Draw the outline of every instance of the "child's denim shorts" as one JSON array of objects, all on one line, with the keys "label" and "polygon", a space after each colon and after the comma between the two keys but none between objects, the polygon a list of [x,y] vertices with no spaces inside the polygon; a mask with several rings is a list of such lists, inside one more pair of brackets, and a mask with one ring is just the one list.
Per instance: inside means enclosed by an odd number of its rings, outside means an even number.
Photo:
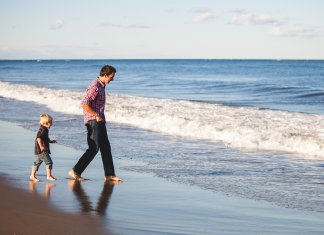
[{"label": "child's denim shorts", "polygon": [[35,155],[35,159],[34,166],[36,167],[36,171],[38,171],[39,167],[42,163],[44,161],[46,165],[46,166],[48,169],[52,169],[53,163],[53,162],[48,152],[42,152],[41,154]]}]

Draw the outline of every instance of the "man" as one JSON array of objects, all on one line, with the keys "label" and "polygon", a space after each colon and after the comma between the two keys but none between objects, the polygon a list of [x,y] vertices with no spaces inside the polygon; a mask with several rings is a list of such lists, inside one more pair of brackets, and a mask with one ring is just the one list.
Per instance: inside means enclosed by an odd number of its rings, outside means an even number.
[{"label": "man", "polygon": [[109,65],[104,65],[101,70],[98,78],[91,82],[85,93],[81,103],[84,113],[84,120],[87,130],[87,136],[88,148],[71,171],[70,169],[69,174],[73,179],[81,181],[86,180],[81,175],[86,168],[94,158],[100,148],[102,158],[105,176],[105,181],[111,181],[122,182],[123,180],[115,176],[114,166],[112,157],[110,144],[107,133],[106,126],[106,121],[104,111],[106,99],[105,90],[105,86],[113,80],[116,72],[115,68]]}]

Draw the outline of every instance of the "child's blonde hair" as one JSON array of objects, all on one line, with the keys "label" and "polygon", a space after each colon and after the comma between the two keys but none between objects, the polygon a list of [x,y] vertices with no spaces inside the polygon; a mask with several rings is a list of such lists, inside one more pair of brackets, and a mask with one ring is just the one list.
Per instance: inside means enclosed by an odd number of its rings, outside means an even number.
[{"label": "child's blonde hair", "polygon": [[52,124],[53,118],[48,114],[41,114],[40,117],[40,124],[43,125]]}]

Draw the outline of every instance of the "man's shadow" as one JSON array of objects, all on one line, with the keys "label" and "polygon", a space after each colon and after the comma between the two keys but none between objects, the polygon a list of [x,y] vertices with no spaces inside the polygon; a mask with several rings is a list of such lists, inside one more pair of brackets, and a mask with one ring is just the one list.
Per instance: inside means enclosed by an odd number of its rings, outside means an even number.
[{"label": "man's shadow", "polygon": [[113,191],[114,185],[117,183],[113,182],[104,182],[102,191],[98,200],[97,205],[94,209],[92,206],[92,204],[81,183],[77,180],[71,180],[67,183],[69,183],[69,187],[74,193],[80,204],[82,212],[85,213],[89,213],[94,212],[98,215],[100,216],[104,216],[106,215],[106,211]]}]

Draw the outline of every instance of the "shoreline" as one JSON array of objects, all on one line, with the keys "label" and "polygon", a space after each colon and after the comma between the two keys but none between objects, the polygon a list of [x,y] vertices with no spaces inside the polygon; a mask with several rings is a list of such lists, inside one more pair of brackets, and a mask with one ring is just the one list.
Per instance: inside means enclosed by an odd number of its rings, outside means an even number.
[{"label": "shoreline", "polygon": [[[23,128],[13,123],[0,121],[0,147],[1,151],[0,166],[0,176],[4,174],[10,183],[5,184],[1,191],[6,191],[6,198],[0,198],[2,211],[1,218],[6,218],[6,212],[9,208],[17,214],[28,215],[25,220],[37,227],[40,220],[47,219],[55,229],[65,228],[64,232],[56,232],[56,234],[66,234],[68,229],[74,229],[73,224],[87,225],[92,234],[101,234],[101,227],[110,234],[134,235],[169,234],[242,234],[324,234],[324,213],[304,211],[279,207],[265,202],[231,197],[220,193],[203,190],[195,186],[185,185],[174,183],[162,178],[155,177],[151,174],[126,171],[123,166],[141,163],[114,158],[117,175],[125,179],[125,182],[114,186],[110,186],[103,183],[103,173],[101,159],[97,156],[87,170],[85,177],[91,179],[76,185],[68,177],[67,172],[82,152],[77,150],[57,144],[51,146],[52,158],[54,162],[53,175],[58,179],[47,193],[48,185],[54,183],[46,181],[44,164],[42,165],[38,176],[42,180],[31,188],[29,181],[30,167],[33,160],[32,150],[33,150],[34,133]],[[22,201],[18,203],[7,199],[19,195],[41,206],[36,213],[30,213],[34,208],[31,203]],[[55,219],[65,218],[64,222],[68,221],[66,226],[62,226],[59,220],[51,220],[47,212],[52,211]],[[29,213],[41,216],[34,219],[28,217]],[[24,226],[18,227],[26,230],[18,234],[30,234]],[[90,234],[82,229],[80,234]],[[19,143],[14,142],[19,135]],[[19,219],[16,215],[11,221]],[[2,219],[1,228],[5,225]],[[0,188],[4,181],[0,181]],[[75,219],[75,223],[69,222]]]}]

